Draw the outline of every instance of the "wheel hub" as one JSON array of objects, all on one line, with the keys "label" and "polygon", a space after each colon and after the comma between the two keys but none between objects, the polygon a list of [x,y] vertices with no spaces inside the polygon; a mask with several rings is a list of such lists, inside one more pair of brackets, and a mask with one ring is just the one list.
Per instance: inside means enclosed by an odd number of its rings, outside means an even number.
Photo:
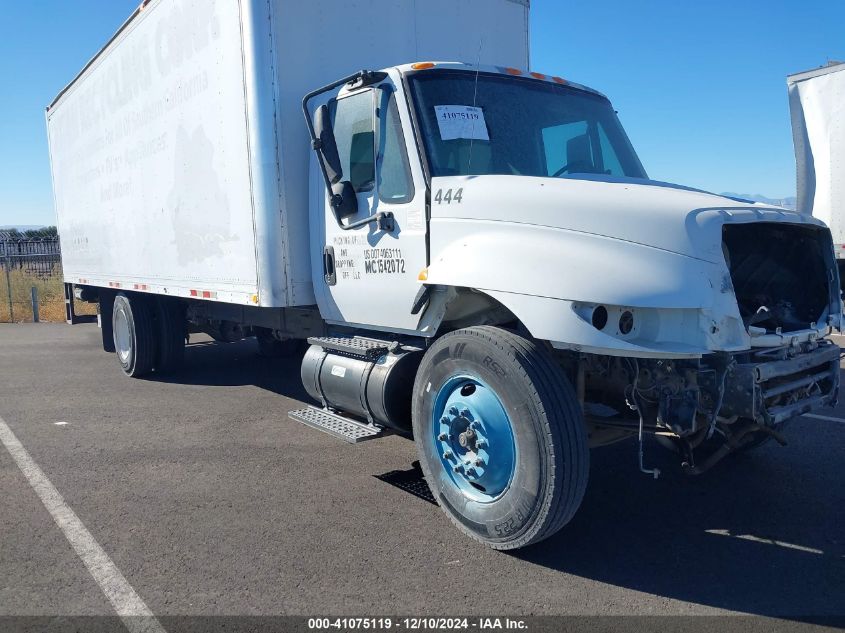
[{"label": "wheel hub", "polygon": [[468,449],[466,450],[475,451],[476,449],[476,441],[477,435],[471,427],[459,435],[459,442],[462,447]]},{"label": "wheel hub", "polygon": [[117,353],[123,363],[127,362],[131,351],[131,334],[128,319],[124,309],[121,306],[115,313],[115,317],[113,325],[114,340]]},{"label": "wheel hub", "polygon": [[479,501],[492,501],[502,494],[509,484],[515,468],[515,443],[510,421],[498,397],[489,387],[471,378],[453,379],[442,387],[437,397],[434,412],[438,420],[434,425],[435,444],[445,470],[455,484],[466,496]]}]

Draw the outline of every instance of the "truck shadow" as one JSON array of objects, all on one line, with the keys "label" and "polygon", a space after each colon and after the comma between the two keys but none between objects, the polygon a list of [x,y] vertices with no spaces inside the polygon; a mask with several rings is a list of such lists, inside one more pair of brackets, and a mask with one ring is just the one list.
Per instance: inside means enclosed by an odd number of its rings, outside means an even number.
[{"label": "truck shadow", "polygon": [[151,374],[148,379],[163,383],[210,386],[241,386],[252,385],[296,400],[311,401],[301,382],[300,373],[301,357],[291,358],[265,358],[258,355],[258,347],[254,338],[232,343],[219,343],[201,338],[194,338],[193,342],[186,347],[184,367],[180,370],[165,375]]},{"label": "truck shadow", "polygon": [[845,615],[845,541],[842,479],[837,466],[839,449],[797,437],[786,450],[772,443],[751,454],[734,456],[703,477],[689,478],[680,473],[673,456],[654,445],[647,449],[648,463],[659,467],[664,473],[657,482],[637,470],[635,442],[626,442],[592,452],[591,480],[581,510],[567,527],[549,540],[513,554],[517,558],[555,570],[647,593],[743,613],[788,617],[798,620]]},{"label": "truck shadow", "polygon": [[[591,479],[584,502],[574,520],[555,536],[539,544],[508,555],[552,570],[654,595],[742,613],[842,624],[845,616],[845,541],[842,485],[831,489],[808,463],[782,464],[785,454],[775,445],[758,448],[758,454],[736,456],[705,477],[690,478],[680,473],[672,455],[653,445],[649,452],[649,466],[657,465],[663,473],[658,482],[638,472],[634,442],[626,442],[592,452]],[[416,462],[410,469],[386,473],[375,477],[429,503],[435,503]],[[838,453],[830,446],[828,456],[810,452],[819,460],[835,465]],[[817,502],[830,495],[830,503]]]},{"label": "truck shadow", "polygon": [[[840,466],[841,444],[838,427],[829,433],[812,420],[800,420],[787,429],[788,448],[770,443],[749,454],[732,456],[704,476],[690,478],[681,473],[675,456],[650,442],[646,448],[646,465],[659,467],[664,474],[656,481],[638,472],[635,442],[628,441],[591,452],[590,482],[582,506],[572,522],[551,539],[507,556],[562,573],[569,574],[640,592],[736,612],[808,620],[833,616],[841,624],[845,609],[845,484]],[[299,359],[267,359],[259,357],[254,339],[230,344],[198,342],[188,346],[184,371],[152,379],[166,382],[215,386],[253,385],[298,401],[310,401],[300,382]],[[373,474],[376,478],[430,504],[433,500],[418,466],[409,464],[409,469]]]}]

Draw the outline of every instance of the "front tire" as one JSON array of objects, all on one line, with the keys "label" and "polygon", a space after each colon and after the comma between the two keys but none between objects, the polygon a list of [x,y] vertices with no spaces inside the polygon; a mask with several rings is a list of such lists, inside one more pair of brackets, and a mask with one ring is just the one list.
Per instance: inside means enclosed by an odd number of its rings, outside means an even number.
[{"label": "front tire", "polygon": [[112,319],[112,325],[115,348],[122,370],[126,375],[136,378],[151,373],[155,361],[156,341],[151,303],[148,298],[141,295],[134,295],[130,298],[123,293],[118,293],[114,300]]},{"label": "front tire", "polygon": [[563,373],[550,355],[532,341],[498,328],[484,326],[460,330],[441,337],[426,352],[415,380],[413,404],[413,430],[424,474],[435,499],[460,530],[477,540],[499,550],[517,549],[548,538],[569,522],[582,502],[588,477],[589,453],[584,424],[574,391]]}]

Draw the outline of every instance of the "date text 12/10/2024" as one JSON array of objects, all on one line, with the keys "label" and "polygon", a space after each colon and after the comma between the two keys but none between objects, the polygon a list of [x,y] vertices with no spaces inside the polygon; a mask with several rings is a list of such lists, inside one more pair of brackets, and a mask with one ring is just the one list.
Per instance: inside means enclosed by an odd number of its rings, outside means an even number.
[{"label": "date text 12/10/2024", "polygon": [[407,631],[488,630],[528,630],[528,626],[525,620],[516,618],[479,617],[475,618],[407,617],[399,617],[395,618],[383,617],[368,618],[364,617],[353,617],[341,618],[308,618],[308,629],[316,631],[386,630]]}]

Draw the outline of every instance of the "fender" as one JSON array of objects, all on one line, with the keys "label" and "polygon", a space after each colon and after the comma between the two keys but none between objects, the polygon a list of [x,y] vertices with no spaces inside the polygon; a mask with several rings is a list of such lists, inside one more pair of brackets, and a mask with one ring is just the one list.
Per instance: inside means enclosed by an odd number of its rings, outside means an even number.
[{"label": "fender", "polygon": [[[732,350],[746,349],[749,343],[736,304],[727,267],[646,245],[571,230],[513,222],[452,218],[432,219],[432,254],[427,283],[441,286],[474,288],[489,295],[511,310],[535,338],[549,341],[556,347],[606,354],[645,357],[698,357],[715,349]],[[600,304],[609,312],[608,326],[599,331],[591,322],[592,310]],[[617,326],[621,315],[627,311],[634,315],[634,328],[623,334]]]}]

